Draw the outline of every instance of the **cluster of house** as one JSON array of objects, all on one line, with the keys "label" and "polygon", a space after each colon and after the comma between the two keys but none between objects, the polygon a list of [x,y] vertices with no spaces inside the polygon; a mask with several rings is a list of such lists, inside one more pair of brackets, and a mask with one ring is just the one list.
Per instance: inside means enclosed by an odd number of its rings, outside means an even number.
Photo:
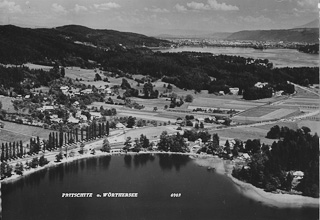
[{"label": "cluster of house", "polygon": [[[268,85],[268,83],[267,82],[261,83],[263,82],[257,82],[254,86],[257,88],[262,88]],[[282,95],[284,91],[282,90],[278,91],[273,92],[273,95],[277,96],[281,96]]]},{"label": "cluster of house", "polygon": [[[71,97],[73,97],[77,95],[91,94],[93,93],[93,89],[91,88],[84,89],[82,90],[79,88],[72,87],[66,86],[61,86],[60,89],[64,95]],[[111,95],[112,94],[112,90],[106,85],[102,85],[96,88],[99,94],[100,93],[107,94]]]}]

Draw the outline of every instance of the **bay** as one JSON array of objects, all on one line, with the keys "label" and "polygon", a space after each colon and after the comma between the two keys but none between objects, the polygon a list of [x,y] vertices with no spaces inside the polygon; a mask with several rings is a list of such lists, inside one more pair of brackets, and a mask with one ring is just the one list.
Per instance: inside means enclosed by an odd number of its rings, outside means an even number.
[{"label": "bay", "polygon": [[294,49],[269,49],[259,50],[251,48],[231,47],[195,47],[185,46],[183,47],[173,48],[157,50],[156,51],[175,53],[182,52],[198,52],[211,53],[215,55],[221,55],[219,54],[228,55],[239,56],[248,58],[261,59],[267,59],[272,62],[274,67],[319,67],[319,54],[309,54],[300,52]]},{"label": "bay", "polygon": [[[157,155],[141,154],[142,155],[112,156],[103,156],[95,158],[84,159],[64,164],[37,172],[14,182],[2,184],[3,220],[9,220],[66,219],[70,220],[119,219],[223,219],[231,220],[236,219],[254,220],[265,219],[318,219],[318,210],[310,208],[292,209],[267,206],[243,196],[228,177],[199,166],[187,156],[161,154]],[[98,197],[95,195],[109,192],[139,193],[137,198],[120,198]],[[93,198],[62,198],[62,193],[72,193],[77,192],[93,193]],[[175,198],[171,197],[172,193],[180,193],[181,197]]]}]

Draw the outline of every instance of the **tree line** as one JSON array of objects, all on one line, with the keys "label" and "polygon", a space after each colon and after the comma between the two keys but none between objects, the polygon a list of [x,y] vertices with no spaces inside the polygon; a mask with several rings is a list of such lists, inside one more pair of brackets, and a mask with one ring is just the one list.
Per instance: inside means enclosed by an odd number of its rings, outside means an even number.
[{"label": "tree line", "polygon": [[81,141],[88,141],[95,138],[104,136],[105,135],[109,136],[110,129],[109,122],[104,123],[93,123],[85,128],[77,129],[71,130],[67,132],[59,131],[61,132],[51,132],[49,135],[47,140],[40,141],[39,137],[34,138],[30,138],[30,142],[24,147],[22,141],[18,142],[14,142],[4,143],[1,144],[1,162],[18,159],[24,157],[22,156],[37,154],[41,151],[43,152],[47,151],[51,151],[62,147],[63,145],[75,143]]}]

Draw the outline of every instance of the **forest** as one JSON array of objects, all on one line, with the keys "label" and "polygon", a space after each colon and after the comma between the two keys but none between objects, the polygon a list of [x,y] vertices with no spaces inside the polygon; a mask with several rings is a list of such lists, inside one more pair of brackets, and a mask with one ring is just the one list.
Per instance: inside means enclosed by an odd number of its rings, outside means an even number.
[{"label": "forest", "polygon": [[303,127],[300,129],[294,130],[284,127],[274,126],[267,134],[267,138],[278,139],[280,140],[273,142],[270,148],[268,145],[263,145],[250,152],[251,156],[250,162],[245,166],[234,168],[232,175],[241,180],[252,184],[267,191],[273,191],[280,189],[287,191],[291,191],[293,177],[292,175],[292,171],[300,171],[304,172],[304,176],[300,183],[297,186],[295,190],[301,191],[303,195],[319,198],[319,138],[317,134],[312,135],[309,128]]}]

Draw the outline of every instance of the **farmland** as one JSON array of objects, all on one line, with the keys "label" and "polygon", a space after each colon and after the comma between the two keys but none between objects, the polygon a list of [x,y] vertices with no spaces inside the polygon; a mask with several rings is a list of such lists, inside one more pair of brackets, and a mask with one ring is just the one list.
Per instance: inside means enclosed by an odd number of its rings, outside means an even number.
[{"label": "farmland", "polygon": [[4,129],[0,129],[0,143],[10,142],[11,141],[18,141],[22,140],[24,143],[28,141],[31,137],[35,137],[40,136],[38,137],[47,139],[51,130],[45,129],[38,127],[23,125],[5,121],[4,124],[5,124]]}]

